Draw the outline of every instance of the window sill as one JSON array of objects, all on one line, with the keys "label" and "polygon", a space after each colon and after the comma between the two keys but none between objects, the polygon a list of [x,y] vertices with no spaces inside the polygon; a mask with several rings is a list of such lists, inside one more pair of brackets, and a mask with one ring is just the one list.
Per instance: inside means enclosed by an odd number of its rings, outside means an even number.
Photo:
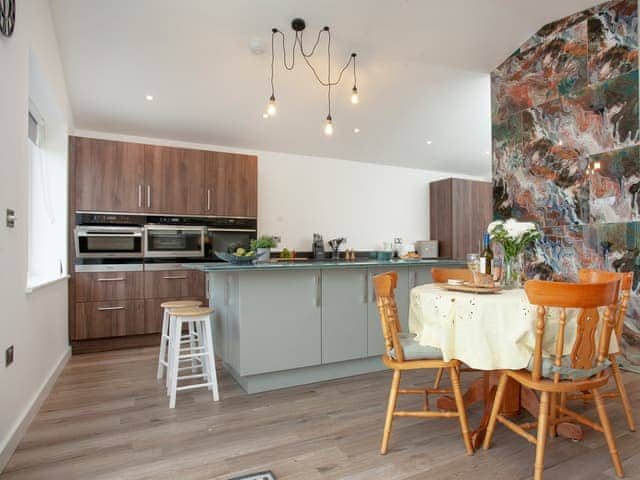
[{"label": "window sill", "polygon": [[61,276],[53,278],[47,279],[34,279],[31,283],[27,285],[25,292],[27,294],[31,294],[36,291],[59,282],[65,281],[70,278],[70,275],[66,274]]}]

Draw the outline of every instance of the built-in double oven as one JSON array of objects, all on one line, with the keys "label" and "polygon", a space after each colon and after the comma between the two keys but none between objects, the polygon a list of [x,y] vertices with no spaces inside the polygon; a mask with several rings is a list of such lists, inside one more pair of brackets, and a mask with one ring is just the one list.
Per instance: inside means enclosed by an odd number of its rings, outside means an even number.
[{"label": "built-in double oven", "polygon": [[80,263],[114,262],[118,259],[137,260],[141,263],[158,259],[169,262],[178,262],[198,260],[213,261],[220,260],[214,255],[216,251],[230,252],[239,247],[248,248],[251,240],[256,238],[257,219],[240,218],[182,217],[151,215],[135,215],[82,212],[76,214],[75,244],[76,256]]}]

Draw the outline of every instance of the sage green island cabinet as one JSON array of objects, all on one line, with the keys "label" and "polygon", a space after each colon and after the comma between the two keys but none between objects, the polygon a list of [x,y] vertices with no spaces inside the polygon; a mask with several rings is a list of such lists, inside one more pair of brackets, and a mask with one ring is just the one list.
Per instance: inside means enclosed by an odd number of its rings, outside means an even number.
[{"label": "sage green island cabinet", "polygon": [[373,276],[389,271],[398,272],[397,303],[403,329],[407,330],[410,288],[431,281],[430,269],[435,266],[461,268],[462,262],[425,260],[421,261],[298,262],[249,265],[235,265],[220,263],[186,264],[184,268],[191,268],[207,272],[208,297],[214,310],[212,330],[216,355],[222,359],[225,368],[247,393],[253,393],[366,373],[384,369],[381,357],[385,350],[372,282]]}]

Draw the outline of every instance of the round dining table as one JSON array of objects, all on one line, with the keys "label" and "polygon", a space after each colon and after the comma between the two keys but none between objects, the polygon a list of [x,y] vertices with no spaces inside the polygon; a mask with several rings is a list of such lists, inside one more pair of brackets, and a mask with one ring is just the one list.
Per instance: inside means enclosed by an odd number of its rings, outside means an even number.
[{"label": "round dining table", "polygon": [[[476,448],[481,445],[488,421],[493,397],[500,377],[500,371],[506,369],[516,370],[526,368],[532,358],[535,346],[535,317],[537,307],[530,304],[523,289],[501,290],[495,293],[473,293],[449,290],[454,287],[444,284],[425,284],[413,288],[410,293],[409,330],[420,344],[441,348],[445,362],[456,358],[472,369],[484,372],[483,377],[474,382],[464,395],[465,405],[483,401],[486,406],[480,426],[473,433],[472,440]],[[537,418],[539,408],[538,398],[534,392],[510,380],[501,411],[506,415],[517,415],[523,408]],[[547,309],[543,347],[543,354],[550,357],[554,355],[556,334],[559,326],[560,309]],[[564,343],[564,354],[570,354],[575,339],[577,310],[567,310],[567,322]],[[558,434],[576,440],[582,439],[583,433],[581,427],[572,423],[558,424]],[[438,408],[448,410],[455,410],[455,402],[450,397],[441,397],[438,401]],[[613,335],[610,352],[616,352],[618,348]]]}]

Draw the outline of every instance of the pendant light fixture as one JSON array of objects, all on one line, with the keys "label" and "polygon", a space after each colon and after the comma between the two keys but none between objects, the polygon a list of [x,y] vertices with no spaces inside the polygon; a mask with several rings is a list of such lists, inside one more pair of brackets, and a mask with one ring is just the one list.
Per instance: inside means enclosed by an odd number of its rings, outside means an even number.
[{"label": "pendant light fixture", "polygon": [[[291,21],[291,26],[295,33],[291,55],[291,63],[287,64],[287,53],[285,41],[285,34],[276,28],[272,28],[271,55],[271,94],[267,106],[266,118],[276,115],[275,76],[275,51],[276,35],[280,36],[282,41],[283,63],[285,70],[290,71],[295,67],[296,54],[300,53],[304,61],[313,73],[316,79],[322,86],[327,88],[327,114],[324,126],[324,133],[329,136],[333,134],[334,130],[333,121],[331,113],[331,91],[332,87],[339,85],[343,77],[344,72],[352,65],[353,69],[353,87],[351,91],[351,104],[359,104],[359,92],[357,86],[356,53],[352,53],[344,66],[340,71],[336,79],[332,81],[331,68],[331,32],[328,26],[323,27],[319,32],[311,50],[306,52],[303,46],[303,33],[306,27],[305,21],[299,17]],[[326,81],[321,78],[310,59],[315,53],[324,32],[327,37],[327,77]]]}]

